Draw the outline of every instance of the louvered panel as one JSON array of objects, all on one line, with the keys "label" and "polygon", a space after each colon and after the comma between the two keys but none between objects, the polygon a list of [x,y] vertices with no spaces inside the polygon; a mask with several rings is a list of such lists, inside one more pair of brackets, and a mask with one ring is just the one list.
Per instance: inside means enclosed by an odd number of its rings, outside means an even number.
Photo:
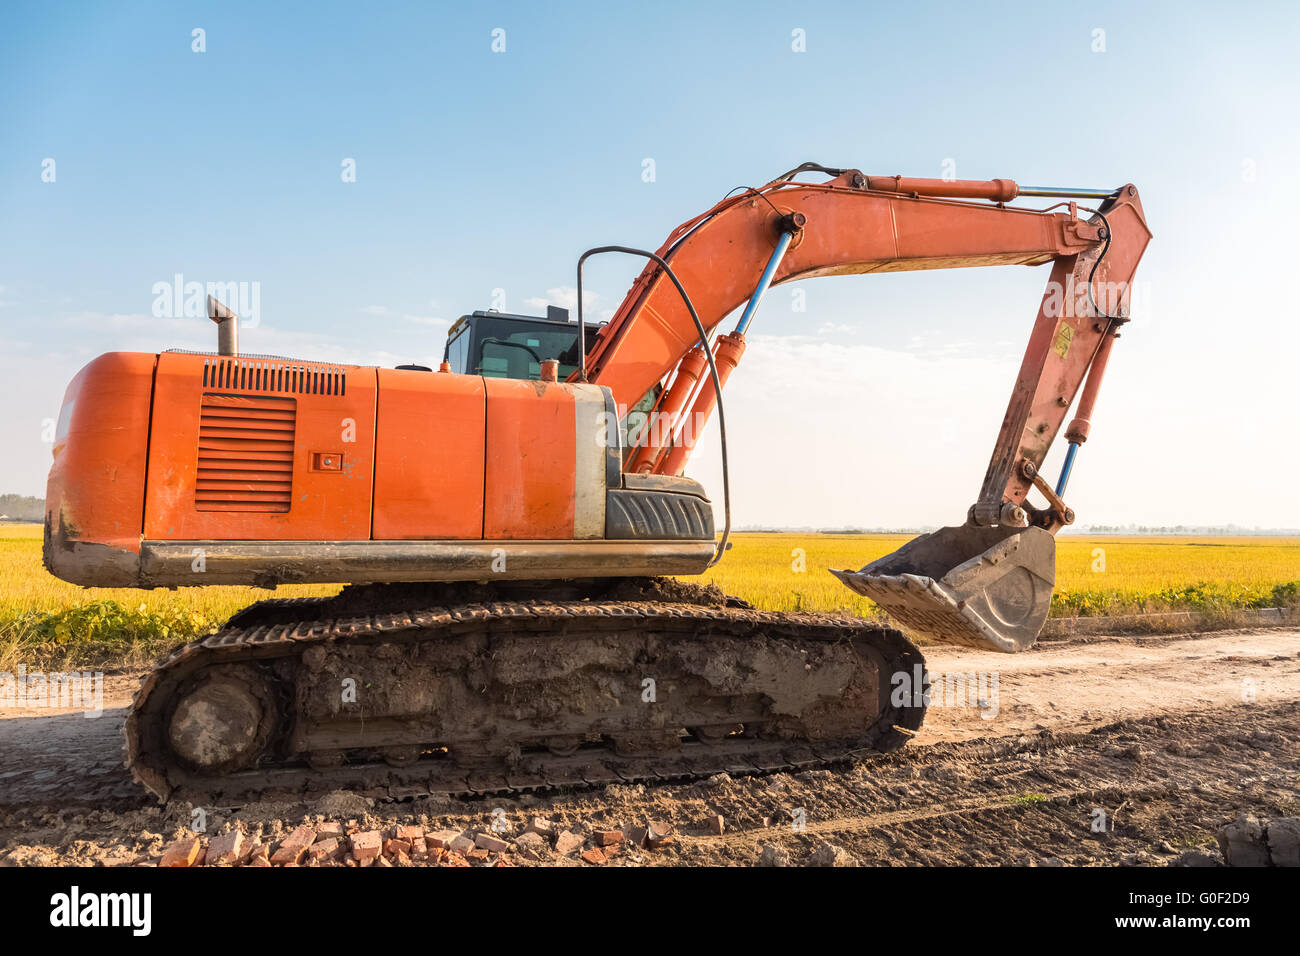
[{"label": "louvered panel", "polygon": [[238,443],[254,440],[265,443],[269,449],[281,450],[285,445],[292,446],[293,429],[287,430],[249,427],[237,429],[229,428],[216,428],[201,422],[200,427],[205,440],[212,441],[228,440],[221,447],[225,447],[230,442],[237,443],[231,447],[239,447]]},{"label": "louvered panel", "polygon": [[296,399],[262,395],[236,395],[204,393],[201,405],[195,497],[195,510],[227,512],[288,512],[292,501],[292,479],[296,416]]},{"label": "louvered panel", "polygon": [[346,394],[346,369],[342,367],[295,362],[285,362],[269,360],[213,357],[204,359],[202,383],[205,388],[237,389],[253,391],[342,396]]},{"label": "louvered panel", "polygon": [[209,437],[203,440],[199,449],[211,452],[213,457],[221,457],[225,452],[240,453],[234,456],[242,460],[255,459],[263,455],[271,455],[287,449],[292,450],[293,441],[285,439],[261,440],[267,446],[260,451],[250,450],[245,436],[226,438]]},{"label": "louvered panel", "polygon": [[249,467],[243,467],[239,464],[230,464],[223,462],[219,464],[208,462],[205,467],[199,468],[199,476],[213,482],[247,482],[264,479],[269,481],[277,477],[286,482],[290,480],[292,472],[288,467],[272,470],[265,467],[263,462],[249,463]]},{"label": "louvered panel", "polygon": [[[239,427],[244,419],[241,411],[231,415],[229,409],[221,409],[227,414],[213,414],[209,412],[205,412],[202,417],[204,422],[219,427]],[[263,419],[265,427],[275,427],[292,426],[293,419],[280,417],[273,418],[269,417]]]}]

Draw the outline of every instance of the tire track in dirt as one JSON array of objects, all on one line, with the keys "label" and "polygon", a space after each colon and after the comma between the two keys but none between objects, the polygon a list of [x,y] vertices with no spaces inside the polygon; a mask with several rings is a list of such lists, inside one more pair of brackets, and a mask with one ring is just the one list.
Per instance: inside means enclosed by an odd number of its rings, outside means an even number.
[{"label": "tire track in dirt", "polygon": [[[1167,770],[1163,766],[1138,783],[1122,772],[1101,774],[1084,785],[1042,789],[1029,796],[1009,784],[1012,777],[1032,776],[1042,780],[1045,769],[988,768],[982,779],[998,791],[991,795],[930,802],[930,796],[919,806],[806,822],[801,829],[791,823],[718,836],[683,835],[682,840],[707,854],[751,851],[770,843],[802,843],[870,836],[874,831],[894,846],[915,839],[935,841],[978,830],[978,839],[987,840],[999,829],[1043,829],[1042,814],[1055,819],[1052,829],[1060,831],[1063,818],[1080,837],[1091,826],[1093,809],[1104,809],[1112,825],[1119,821],[1129,830],[1125,809],[1141,804],[1146,815],[1162,803],[1177,801],[1183,787],[1170,782]],[[1294,771],[1278,771],[1254,776],[1257,789],[1300,796]],[[1053,756],[1093,773],[1088,760],[1073,752],[1075,747],[1061,747]],[[974,756],[965,745],[955,745],[947,759],[969,763]],[[1209,829],[1198,844],[1209,848],[1212,842]],[[1099,746],[1110,738],[1104,731],[1093,739]],[[1219,792],[1219,799],[1231,796],[1226,792]],[[1087,811],[1080,819],[1080,808]]]},{"label": "tire track in dirt", "polygon": [[1049,729],[1084,731],[1125,718],[1180,713],[1241,703],[1248,691],[1259,701],[1300,700],[1300,631],[1289,629],[1256,629],[1187,635],[1105,637],[1041,644],[1028,653],[1010,655],[953,647],[923,648],[931,675],[981,674],[997,676],[997,706],[994,712],[981,715],[977,708],[932,705],[914,744],[975,739]]}]

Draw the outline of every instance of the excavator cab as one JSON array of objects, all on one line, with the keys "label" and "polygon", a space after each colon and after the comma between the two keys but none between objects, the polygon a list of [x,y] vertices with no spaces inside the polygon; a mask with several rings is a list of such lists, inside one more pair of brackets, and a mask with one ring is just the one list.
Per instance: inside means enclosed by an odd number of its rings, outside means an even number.
[{"label": "excavator cab", "polygon": [[900,548],[855,572],[831,569],[833,574],[851,589],[875,601],[898,623],[936,639],[1006,652],[1016,652],[1032,646],[1048,616],[1054,582],[1055,537],[1050,531],[1037,527],[980,527],[969,523],[921,535]]},{"label": "excavator cab", "polygon": [[[578,365],[578,326],[570,320],[568,309],[548,305],[546,317],[520,315],[491,311],[477,311],[461,317],[449,330],[443,356],[453,373],[536,381],[541,375],[541,363],[548,359],[559,360],[559,379],[566,379]],[[600,326],[588,323],[586,340],[589,349]]]}]

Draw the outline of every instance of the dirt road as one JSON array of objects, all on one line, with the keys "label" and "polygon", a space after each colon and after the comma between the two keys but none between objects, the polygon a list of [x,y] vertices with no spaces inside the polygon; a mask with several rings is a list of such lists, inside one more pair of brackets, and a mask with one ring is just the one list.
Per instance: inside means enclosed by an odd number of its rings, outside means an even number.
[{"label": "dirt road", "polygon": [[[628,850],[607,865],[834,861],[874,863],[1164,863],[1191,849],[1212,852],[1216,828],[1243,810],[1269,818],[1300,813],[1300,630],[1263,629],[1180,636],[1104,638],[1045,643],[1017,657],[942,646],[925,651],[936,695],[924,727],[909,748],[844,769],[711,780],[689,785],[613,786],[591,791],[467,801],[438,797],[373,802],[360,795],[334,795],[317,805],[257,804],[240,808],[203,808],[210,833],[232,819],[271,838],[305,819],[347,817],[364,827],[417,822],[432,828],[485,829],[500,809],[511,833],[536,814],[579,833],[658,820],[674,825],[676,841],[657,851]],[[47,710],[0,710],[0,861],[128,863],[153,856],[194,821],[189,805],[155,806],[119,765],[122,721],[139,675],[108,675],[101,718]],[[541,852],[536,861],[511,853],[519,862],[582,865],[578,856]],[[712,835],[703,821],[722,815],[726,832]]]}]

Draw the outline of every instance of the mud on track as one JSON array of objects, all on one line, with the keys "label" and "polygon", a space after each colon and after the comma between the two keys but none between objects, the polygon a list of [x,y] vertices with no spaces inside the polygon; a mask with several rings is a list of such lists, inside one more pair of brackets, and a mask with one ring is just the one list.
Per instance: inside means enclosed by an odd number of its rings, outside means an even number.
[{"label": "mud on track", "polygon": [[[1213,852],[1214,831],[1242,810],[1268,817],[1300,814],[1300,631],[1256,630],[1173,637],[1097,639],[1044,644],[1026,654],[1011,657],[956,648],[926,648],[931,673],[998,672],[996,715],[987,720],[976,707],[934,707],[918,739],[898,754],[873,757],[850,769],[736,778],[720,776],[689,785],[640,786],[473,801],[428,797],[399,801],[335,795],[317,803],[209,808],[209,833],[236,817],[271,837],[308,818],[356,819],[363,829],[412,822],[435,828],[486,830],[499,807],[517,834],[526,816],[543,816],[579,833],[654,820],[673,823],[678,840],[658,851],[628,850],[605,865],[754,864],[763,858],[797,864],[832,856],[822,849],[827,842],[846,851],[841,860],[890,864],[1160,864],[1191,859],[1190,850]],[[128,863],[153,857],[191,822],[189,805],[157,806],[131,782],[121,765],[120,724],[139,675],[109,675],[103,717],[95,720],[43,711],[0,713],[0,861],[11,863]],[[523,865],[586,865],[577,858],[544,852],[536,862],[509,853]],[[721,813],[727,832],[708,835],[703,820]],[[1106,814],[1106,831],[1093,832],[1097,809]]]}]

